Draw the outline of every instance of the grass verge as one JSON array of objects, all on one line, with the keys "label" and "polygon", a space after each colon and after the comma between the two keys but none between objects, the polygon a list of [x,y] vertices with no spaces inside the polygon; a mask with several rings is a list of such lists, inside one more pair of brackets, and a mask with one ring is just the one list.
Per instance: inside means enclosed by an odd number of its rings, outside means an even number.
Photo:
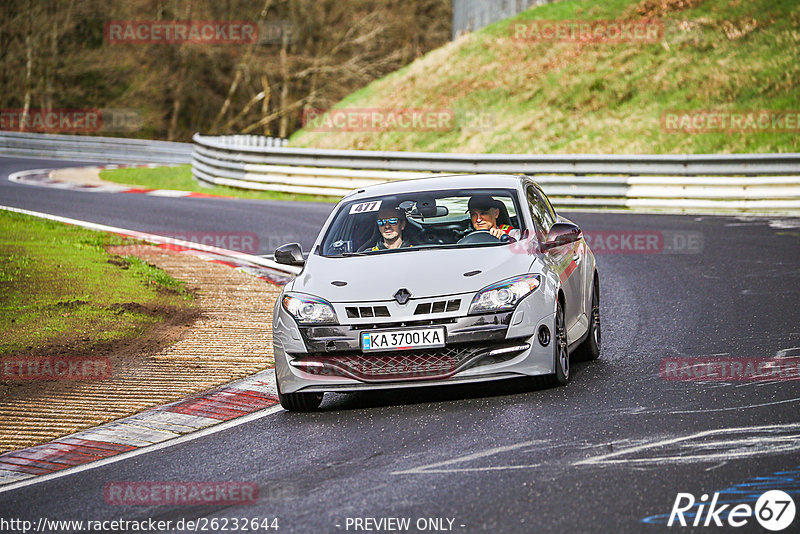
[{"label": "grass verge", "polygon": [[0,345],[0,355],[26,355],[37,356],[88,352],[98,345],[131,338],[141,334],[147,327],[163,321],[167,315],[192,306],[194,297],[184,284],[138,258],[116,256],[105,251],[106,246],[136,243],[130,239],[7,211],[0,210],[0,325],[3,335]]},{"label": "grass verge", "polygon": [[199,183],[192,177],[190,164],[171,167],[141,168],[126,168],[100,171],[100,178],[110,182],[152,189],[166,189],[196,192],[212,195],[261,200],[319,202],[331,203],[338,202],[339,198],[312,195],[265,191],[253,191],[223,186],[206,186]]},{"label": "grass verge", "polygon": [[[440,130],[388,131],[326,131],[300,130],[291,137],[290,147],[480,153],[656,153],[747,153],[800,151],[800,136],[786,123],[787,128],[703,132],[665,129],[661,121],[667,112],[697,112],[705,109],[737,114],[763,110],[797,116],[800,105],[800,4],[795,0],[628,0],[566,0],[529,9],[514,18],[498,22],[453,41],[343,99],[335,109],[411,109],[450,110],[455,116],[454,126]],[[663,37],[656,42],[539,42],[512,39],[511,22],[529,23],[536,20],[635,20],[645,17],[663,22]]]}]

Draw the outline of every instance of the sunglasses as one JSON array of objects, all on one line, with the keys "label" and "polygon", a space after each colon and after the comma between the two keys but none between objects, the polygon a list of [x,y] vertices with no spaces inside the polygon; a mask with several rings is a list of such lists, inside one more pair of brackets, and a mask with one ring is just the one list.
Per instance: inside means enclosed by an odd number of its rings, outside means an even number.
[{"label": "sunglasses", "polygon": [[398,223],[398,218],[396,217],[392,217],[394,218],[382,219],[377,219],[377,222],[376,220],[378,226],[383,226],[387,224],[391,224],[393,225]]}]

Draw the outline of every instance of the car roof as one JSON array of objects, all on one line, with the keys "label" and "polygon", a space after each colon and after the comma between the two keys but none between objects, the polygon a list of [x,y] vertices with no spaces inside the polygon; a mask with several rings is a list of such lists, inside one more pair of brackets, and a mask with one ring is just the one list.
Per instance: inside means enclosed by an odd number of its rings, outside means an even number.
[{"label": "car roof", "polygon": [[361,197],[368,197],[425,191],[452,189],[483,188],[492,189],[517,189],[523,180],[529,180],[529,178],[523,175],[491,174],[462,174],[460,175],[447,175],[433,176],[425,178],[400,180],[362,187],[352,191],[345,196],[346,200]]}]

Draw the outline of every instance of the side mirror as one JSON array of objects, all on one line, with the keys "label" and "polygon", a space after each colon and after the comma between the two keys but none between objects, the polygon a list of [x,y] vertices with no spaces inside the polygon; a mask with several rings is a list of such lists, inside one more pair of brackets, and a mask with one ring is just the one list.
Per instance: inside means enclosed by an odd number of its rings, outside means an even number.
[{"label": "side mirror", "polygon": [[295,266],[303,266],[305,263],[305,259],[303,258],[301,246],[297,243],[291,243],[289,244],[285,244],[279,247],[275,250],[274,257],[277,263]]},{"label": "side mirror", "polygon": [[582,233],[579,227],[573,223],[561,222],[556,222],[551,228],[548,234],[546,242],[542,244],[541,248],[543,252],[565,245],[577,242],[582,238]]}]

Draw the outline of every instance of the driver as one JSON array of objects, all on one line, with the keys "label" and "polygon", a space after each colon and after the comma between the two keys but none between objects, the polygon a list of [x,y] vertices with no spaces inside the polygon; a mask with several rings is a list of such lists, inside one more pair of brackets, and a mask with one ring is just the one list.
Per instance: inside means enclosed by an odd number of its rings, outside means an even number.
[{"label": "driver", "polygon": [[500,214],[500,207],[502,203],[491,196],[487,194],[478,194],[472,196],[468,203],[468,210],[474,230],[481,230],[490,232],[495,237],[499,239],[504,235],[508,235],[514,228],[508,224],[498,225],[497,220]]},{"label": "driver", "polygon": [[378,226],[381,236],[376,244],[370,249],[373,251],[391,249],[413,247],[412,243],[408,240],[403,240],[402,233],[406,226],[407,222],[404,210],[393,208],[384,208],[378,212],[376,222]]}]

